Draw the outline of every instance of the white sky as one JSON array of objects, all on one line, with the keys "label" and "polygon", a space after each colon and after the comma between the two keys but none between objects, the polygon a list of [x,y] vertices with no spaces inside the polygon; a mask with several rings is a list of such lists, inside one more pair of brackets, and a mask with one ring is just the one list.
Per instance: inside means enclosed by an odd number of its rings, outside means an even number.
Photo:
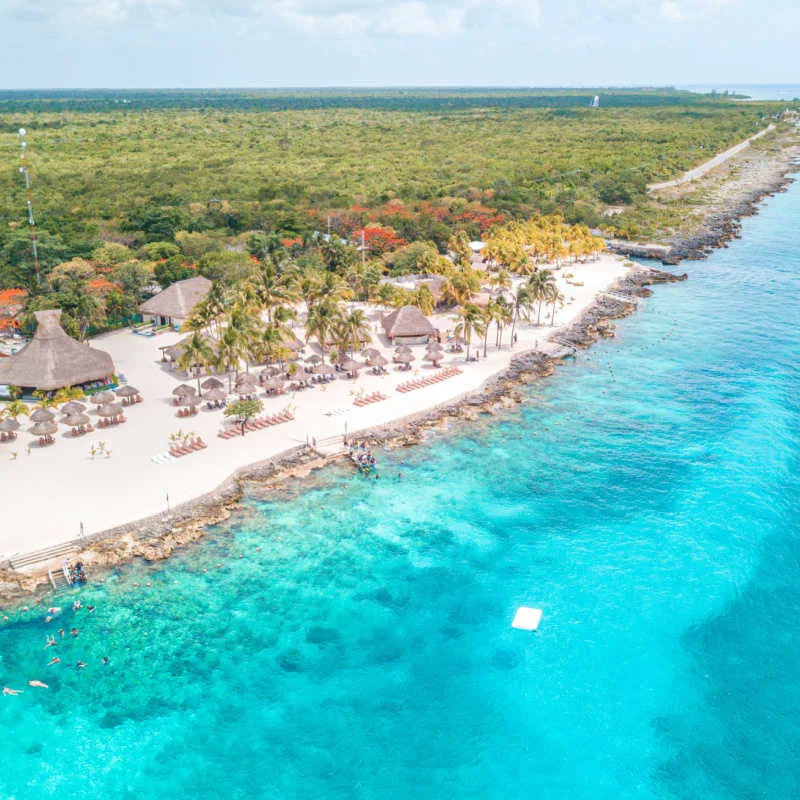
[{"label": "white sky", "polygon": [[800,24],[800,3],[787,0],[392,0],[382,3],[365,0],[0,0],[0,88],[111,87],[205,87],[363,85],[509,85],[513,86],[706,83],[723,87],[740,83],[800,82],[800,62],[795,55]]}]

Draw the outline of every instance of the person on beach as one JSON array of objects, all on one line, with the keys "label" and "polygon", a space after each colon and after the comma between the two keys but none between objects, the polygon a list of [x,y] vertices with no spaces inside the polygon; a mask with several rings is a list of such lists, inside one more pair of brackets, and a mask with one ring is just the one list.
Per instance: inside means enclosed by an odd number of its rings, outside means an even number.
[{"label": "person on beach", "polygon": [[49,662],[48,662],[47,666],[51,666],[60,663],[60,658],[56,657],[55,657]]},{"label": "person on beach", "polygon": [[29,680],[28,685],[32,687],[48,689],[49,687],[48,685],[38,680]]},{"label": "person on beach", "polygon": [[3,687],[2,694],[5,696],[15,696],[21,694],[23,690],[18,690],[12,689],[8,687]]}]

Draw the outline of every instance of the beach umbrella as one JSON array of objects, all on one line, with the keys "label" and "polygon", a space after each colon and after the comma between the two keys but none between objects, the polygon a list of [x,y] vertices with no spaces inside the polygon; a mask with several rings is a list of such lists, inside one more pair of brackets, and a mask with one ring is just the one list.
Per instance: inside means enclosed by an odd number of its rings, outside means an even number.
[{"label": "beach umbrella", "polygon": [[238,387],[248,386],[253,387],[258,385],[258,379],[256,375],[252,373],[242,373],[236,378],[235,385]]},{"label": "beach umbrella", "polygon": [[28,430],[33,435],[38,437],[45,436],[51,436],[57,432],[57,424],[53,422],[42,421],[37,423]]},{"label": "beach umbrella", "polygon": [[140,394],[139,390],[133,386],[129,385],[124,385],[116,391],[118,397],[126,398],[136,396]]},{"label": "beach umbrella", "polygon": [[205,399],[206,399],[212,402],[222,402],[227,398],[227,394],[223,388],[212,388],[205,393]]},{"label": "beach umbrella", "polygon": [[109,403],[102,406],[98,409],[98,413],[100,416],[108,418],[118,416],[123,414],[123,406],[119,403]]},{"label": "beach umbrella", "polygon": [[415,360],[415,356],[410,352],[406,352],[400,353],[395,357],[395,361],[405,364],[409,364]]},{"label": "beach umbrella", "polygon": [[388,363],[388,359],[381,354],[377,351],[374,351],[375,355],[368,355],[366,362],[368,366],[377,367],[383,367]]},{"label": "beach umbrella", "polygon": [[194,394],[183,394],[178,399],[178,404],[182,406],[196,406],[202,402],[201,398]]},{"label": "beach umbrella", "polygon": [[282,389],[285,382],[284,379],[278,376],[272,376],[266,380],[264,385],[265,389],[270,390],[278,391]]},{"label": "beach umbrella", "polygon": [[260,374],[261,377],[265,379],[271,377],[281,374],[284,370],[277,366],[271,366],[264,369]]},{"label": "beach umbrella", "polygon": [[375,348],[367,348],[361,353],[368,361],[381,355],[380,351]]},{"label": "beach umbrella", "polygon": [[348,372],[356,372],[366,366],[363,362],[359,362],[351,358],[345,358],[340,364],[343,369]]},{"label": "beach umbrella", "polygon": [[412,352],[410,347],[406,345],[401,345],[396,348],[395,353],[396,355],[409,354]]},{"label": "beach umbrella", "polygon": [[75,414],[82,413],[86,411],[86,406],[80,402],[74,401],[69,401],[62,406],[61,405],[60,411],[66,415],[70,415]]},{"label": "beach umbrella", "polygon": [[16,420],[10,417],[6,417],[0,421],[0,431],[7,433],[14,433],[20,429],[20,423]]},{"label": "beach umbrella", "polygon": [[30,415],[30,419],[34,422],[52,422],[55,418],[55,413],[46,408],[36,408]]},{"label": "beach umbrella", "polygon": [[103,391],[93,395],[91,398],[91,402],[99,406],[102,406],[115,400],[115,396],[113,392],[107,391]]},{"label": "beach umbrella", "polygon": [[78,427],[90,424],[90,420],[89,416],[83,413],[77,413],[68,415],[64,421],[67,426],[74,427]]},{"label": "beach umbrella", "polygon": [[305,358],[305,362],[309,364],[314,365],[321,363],[323,360],[320,355],[313,354]]},{"label": "beach umbrella", "polygon": [[423,360],[433,363],[435,366],[444,359],[444,353],[433,351],[435,352],[428,352],[424,355]]},{"label": "beach umbrella", "polygon": [[201,388],[204,390],[220,390],[224,389],[224,385],[222,381],[215,377],[209,377],[201,383]]},{"label": "beach umbrella", "polygon": [[174,396],[181,397],[185,395],[195,395],[197,390],[193,387],[186,384],[181,384],[173,389],[172,393]]}]

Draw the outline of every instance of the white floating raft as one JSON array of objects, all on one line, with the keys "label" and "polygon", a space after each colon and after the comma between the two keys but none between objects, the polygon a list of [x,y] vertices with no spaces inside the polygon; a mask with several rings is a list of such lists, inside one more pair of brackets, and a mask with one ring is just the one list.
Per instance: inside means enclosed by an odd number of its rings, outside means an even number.
[{"label": "white floating raft", "polygon": [[536,631],[539,625],[542,615],[542,610],[534,608],[522,606],[517,610],[512,623],[512,628],[529,631]]}]

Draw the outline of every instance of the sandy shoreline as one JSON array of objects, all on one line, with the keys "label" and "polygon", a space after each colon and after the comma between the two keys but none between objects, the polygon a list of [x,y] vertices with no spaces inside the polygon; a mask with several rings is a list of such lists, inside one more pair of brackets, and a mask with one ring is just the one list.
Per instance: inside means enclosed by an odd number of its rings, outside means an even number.
[{"label": "sandy shoreline", "polygon": [[[237,468],[212,490],[163,512],[110,528],[69,542],[69,553],[91,567],[94,573],[140,557],[152,561],[167,558],[174,550],[202,537],[207,527],[225,520],[239,501],[248,482],[277,486],[294,477],[301,477],[342,458],[340,453],[325,455],[304,443],[265,459]],[[353,437],[376,444],[395,443],[403,446],[419,443],[426,431],[448,418],[475,419],[480,413],[493,413],[497,408],[514,406],[521,398],[514,392],[520,385],[554,374],[556,364],[562,360],[538,349],[529,349],[515,354],[504,368],[488,376],[480,386],[456,398],[451,398],[378,425],[368,425],[350,432]],[[588,347],[599,338],[613,336],[611,320],[631,315],[637,304],[604,295],[595,299],[575,320],[557,332],[560,341],[572,343],[576,348]],[[8,602],[48,590],[47,563],[42,560],[29,569],[11,569],[9,564],[0,562],[0,602]],[[642,267],[629,270],[609,287],[610,291],[641,297],[650,296],[649,285],[685,279],[662,271]],[[60,553],[48,566],[57,566],[64,555]]]}]

